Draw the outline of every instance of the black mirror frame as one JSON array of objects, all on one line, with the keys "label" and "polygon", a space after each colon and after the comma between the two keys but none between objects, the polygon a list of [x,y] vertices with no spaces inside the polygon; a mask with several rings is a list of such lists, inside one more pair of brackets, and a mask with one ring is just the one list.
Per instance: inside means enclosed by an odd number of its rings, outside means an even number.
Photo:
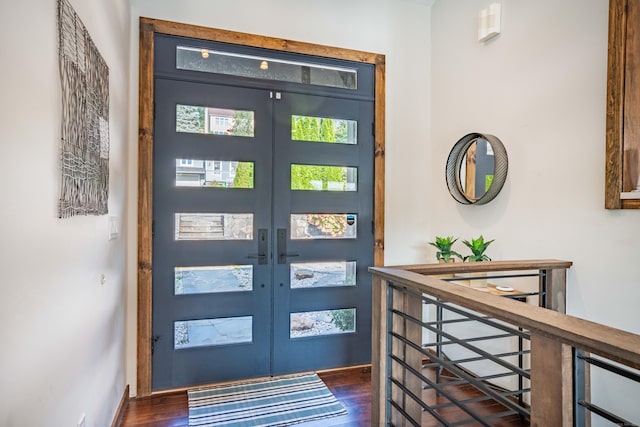
[{"label": "black mirror frame", "polygon": [[[508,169],[508,157],[504,146],[498,138],[489,134],[473,133],[469,133],[456,142],[449,155],[446,164],[446,180],[448,189],[453,198],[461,204],[471,204],[482,205],[487,203],[494,199],[501,190],[506,180]],[[484,139],[490,143],[494,153],[494,177],[490,187],[483,196],[476,200],[470,200],[464,193],[460,179],[460,171],[463,160],[467,151],[471,144],[479,139]]]}]

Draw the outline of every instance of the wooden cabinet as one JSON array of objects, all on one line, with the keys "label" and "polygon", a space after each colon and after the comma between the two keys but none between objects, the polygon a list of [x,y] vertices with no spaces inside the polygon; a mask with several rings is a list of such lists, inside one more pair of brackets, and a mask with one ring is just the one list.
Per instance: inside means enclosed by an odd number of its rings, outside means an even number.
[{"label": "wooden cabinet", "polygon": [[640,0],[610,0],[607,93],[606,142],[606,184],[605,205],[606,209],[640,209]]}]

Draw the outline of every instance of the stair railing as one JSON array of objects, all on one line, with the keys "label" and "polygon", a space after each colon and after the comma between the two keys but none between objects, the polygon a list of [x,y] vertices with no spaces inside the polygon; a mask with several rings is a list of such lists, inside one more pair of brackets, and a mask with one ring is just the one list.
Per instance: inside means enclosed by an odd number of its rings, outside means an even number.
[{"label": "stair railing", "polygon": [[[512,420],[517,425],[548,426],[586,426],[592,414],[621,425],[634,426],[634,421],[590,401],[589,367],[594,366],[640,385],[640,336],[631,333],[564,314],[566,295],[566,272],[572,262],[553,260],[499,261],[475,263],[441,264],[369,268],[373,275],[372,374],[372,426],[419,426],[423,424],[460,425],[467,423],[490,426],[499,420]],[[463,277],[484,271],[487,280],[500,283],[531,278],[539,282],[536,290],[525,292],[513,291],[499,292],[491,285],[486,289],[475,289],[470,286],[475,277]],[[457,397],[455,386],[471,388],[476,396]],[[488,402],[500,409],[488,412],[481,407]],[[506,350],[495,345],[502,340],[511,341]],[[511,385],[500,383],[500,379],[512,379]],[[456,420],[448,420],[446,415],[456,413]],[[475,333],[468,334],[473,324]]]}]

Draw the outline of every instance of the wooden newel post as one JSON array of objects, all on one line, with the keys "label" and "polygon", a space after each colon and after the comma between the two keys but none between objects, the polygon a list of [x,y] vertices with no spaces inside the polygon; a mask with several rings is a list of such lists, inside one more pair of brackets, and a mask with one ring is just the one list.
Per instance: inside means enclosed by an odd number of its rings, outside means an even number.
[{"label": "wooden newel post", "polygon": [[573,425],[572,357],[571,352],[571,347],[537,333],[531,333],[531,427],[543,427],[556,426],[569,427]]},{"label": "wooden newel post", "polygon": [[372,427],[385,425],[385,416],[386,394],[385,389],[386,365],[386,358],[387,350],[386,345],[387,325],[386,321],[387,293],[388,286],[386,281],[374,275],[372,286],[372,369],[371,384],[372,390],[371,423]]},{"label": "wooden newel post", "polygon": [[566,313],[566,276],[567,274],[566,269],[549,269],[545,271],[547,279],[547,287],[545,297],[544,295],[545,301],[544,307],[556,311],[563,313]]},{"label": "wooden newel post", "polygon": [[[386,415],[387,379],[387,372],[420,400],[422,392],[422,381],[412,371],[420,373],[422,366],[422,354],[410,345],[396,339],[391,340],[391,348],[388,347],[387,339],[389,331],[387,320],[388,309],[391,295],[393,309],[420,321],[422,317],[422,302],[420,298],[414,295],[395,289],[390,293],[388,282],[374,277],[373,284],[372,362],[372,426],[384,426],[388,415],[394,426],[407,426],[412,425],[398,410],[392,407]],[[408,340],[417,346],[422,346],[422,330],[419,324],[405,319],[398,315],[394,315],[391,324],[391,331]],[[401,406],[406,415],[421,423],[422,411],[420,404],[395,385],[390,384],[389,388],[392,401]],[[396,362],[390,362],[387,357],[389,352],[405,363],[412,369],[406,368]]]},{"label": "wooden newel post", "polygon": [[[411,393],[419,399],[422,399],[422,381],[416,376],[414,372],[420,373],[422,369],[422,353],[411,346],[397,339],[392,339],[392,353],[410,367],[407,368],[396,362],[391,362],[391,376],[402,384]],[[419,321],[422,319],[422,303],[420,298],[413,294],[394,289],[392,307],[398,312],[403,313]],[[422,346],[421,326],[412,321],[394,314],[391,324],[392,332],[403,337],[408,341],[418,346]],[[400,405],[406,414],[420,424],[423,411],[420,404],[407,393],[396,386],[391,385],[391,397],[393,401]],[[391,407],[391,421],[393,426],[412,426],[405,416],[395,409]]]}]

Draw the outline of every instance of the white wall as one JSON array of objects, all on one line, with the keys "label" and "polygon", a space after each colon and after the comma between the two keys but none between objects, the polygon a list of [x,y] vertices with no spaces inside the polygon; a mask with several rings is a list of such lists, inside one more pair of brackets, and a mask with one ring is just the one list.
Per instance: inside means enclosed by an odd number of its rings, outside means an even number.
[{"label": "white wall", "polygon": [[[604,209],[605,127],[608,0],[542,0],[536,1],[502,0],[503,31],[497,38],[485,44],[476,42],[478,12],[489,5],[489,0],[439,1],[432,7],[432,116],[427,175],[430,188],[430,238],[436,235],[453,235],[468,238],[480,235],[496,239],[487,252],[495,259],[557,258],[573,261],[568,280],[568,313],[640,334],[640,319],[637,306],[640,299],[640,275],[638,227],[640,211],[608,211]],[[457,204],[447,193],[442,172],[449,151],[458,138],[472,131],[491,133],[502,139],[509,155],[509,175],[503,191],[493,202],[484,206],[465,206]],[[600,381],[593,387],[600,402],[617,400],[624,412],[638,422],[637,406],[630,398],[638,393],[617,393],[612,383]]]},{"label": "white wall", "polygon": [[[406,263],[419,262],[427,240],[426,227],[428,218],[426,200],[423,194],[416,195],[415,188],[424,186],[424,171],[427,159],[428,118],[429,44],[430,0],[416,1],[378,0],[329,0],[321,2],[302,2],[295,0],[253,0],[214,2],[202,0],[187,0],[179,2],[167,0],[132,0],[132,26],[137,29],[138,17],[142,16],[249,33],[367,51],[386,55],[387,65],[386,168],[387,192],[386,253],[387,263]],[[136,292],[134,286],[129,288],[128,327],[127,382],[135,386]],[[132,34],[131,88],[137,87],[138,35],[135,30]],[[132,232],[129,237],[130,262],[128,272],[129,282],[136,283],[135,259],[136,236]],[[129,199],[129,219],[132,229],[136,221],[136,182],[134,177],[128,184],[131,191]],[[135,177],[137,172],[137,149],[133,143],[129,148],[130,164],[129,176]],[[132,91],[131,107],[132,115],[137,111],[137,93]],[[137,138],[137,123],[131,123],[130,134],[132,141]]]},{"label": "white wall", "polygon": [[[27,0],[19,2],[2,2],[0,6],[0,56],[2,60],[0,84],[0,138],[3,154],[0,158],[0,192],[3,204],[0,209],[2,293],[0,300],[0,425],[8,427],[75,426],[82,413],[86,414],[86,425],[90,427],[109,426],[125,386],[125,241],[124,237],[108,242],[107,216],[76,217],[62,220],[57,218],[60,176],[59,153],[61,94],[58,64],[56,0]],[[110,186],[109,213],[119,218],[121,225],[126,211],[126,148],[128,132],[129,55],[129,8],[126,0],[71,0],[110,68]],[[106,285],[100,285],[100,274],[106,274]]]}]

